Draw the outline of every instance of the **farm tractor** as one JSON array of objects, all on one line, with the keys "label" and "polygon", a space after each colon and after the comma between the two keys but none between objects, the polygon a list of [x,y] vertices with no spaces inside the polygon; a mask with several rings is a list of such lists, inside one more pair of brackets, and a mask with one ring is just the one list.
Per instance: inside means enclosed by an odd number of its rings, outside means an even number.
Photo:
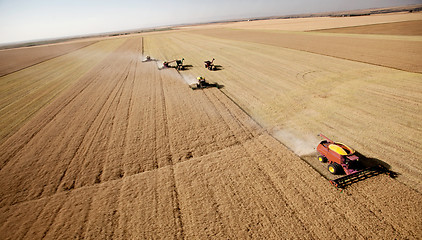
[{"label": "farm tractor", "polygon": [[328,162],[328,171],[332,174],[336,175],[344,173],[347,175],[330,181],[330,183],[339,188],[342,188],[355,182],[383,173],[387,173],[390,172],[380,165],[364,168],[357,153],[353,149],[349,147],[344,144],[337,142],[331,140],[322,134],[318,135],[325,139],[318,143],[317,150],[320,155],[318,156],[318,160],[323,163]]},{"label": "farm tractor", "polygon": [[177,60],[167,61],[169,62],[165,61],[163,63],[163,68],[171,68],[174,66],[170,66],[170,63],[176,62],[176,66],[173,67],[177,69],[175,70],[184,70],[185,68],[183,64],[184,58],[180,59],[182,60],[175,59]]},{"label": "farm tractor", "polygon": [[212,61],[204,61],[205,65],[205,69],[206,68],[211,71],[216,70],[216,66],[213,64],[215,59],[213,57]]},{"label": "farm tractor", "polygon": [[188,86],[194,90],[199,89],[201,89],[213,87],[218,87],[218,84],[216,83],[211,83],[207,81],[202,76],[198,76],[200,77],[197,77],[198,82],[197,83],[193,83]]}]

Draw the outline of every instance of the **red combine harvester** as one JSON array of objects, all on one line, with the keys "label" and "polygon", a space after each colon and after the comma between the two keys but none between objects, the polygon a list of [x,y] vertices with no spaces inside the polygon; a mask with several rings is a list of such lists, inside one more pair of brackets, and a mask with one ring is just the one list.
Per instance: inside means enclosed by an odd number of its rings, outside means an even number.
[{"label": "red combine harvester", "polygon": [[205,65],[204,64],[205,68],[206,68],[211,71],[216,70],[216,66],[213,64],[215,59],[213,57],[212,61],[204,61]]},{"label": "red combine harvester", "polygon": [[335,142],[323,135],[319,134],[322,138],[326,139],[321,141],[317,147],[317,151],[319,152],[318,160],[321,162],[328,162],[328,171],[335,175],[343,172],[347,175],[331,181],[329,182],[337,187],[342,188],[355,182],[386,172],[388,173],[385,168],[379,165],[362,169],[362,165],[358,156],[353,149],[341,143]]}]

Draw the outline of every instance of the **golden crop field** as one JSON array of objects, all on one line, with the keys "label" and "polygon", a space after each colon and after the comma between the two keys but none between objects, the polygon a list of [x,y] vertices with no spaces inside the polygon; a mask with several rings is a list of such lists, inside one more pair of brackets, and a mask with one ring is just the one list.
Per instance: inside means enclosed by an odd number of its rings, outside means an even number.
[{"label": "golden crop field", "polygon": [[[0,151],[0,235],[2,239],[66,239],[71,238],[94,239],[245,239],[337,238],[416,239],[422,237],[422,180],[421,170],[422,116],[420,108],[422,101],[422,60],[422,36],[384,35],[360,33],[290,31],[259,28],[272,21],[259,22],[241,23],[242,29],[215,24],[155,33],[146,33],[117,38],[103,38],[64,53],[48,55],[37,48],[38,57],[16,63],[13,71],[0,77]],[[355,183],[342,190],[331,186],[325,164],[317,162],[315,148],[319,141],[318,132],[352,147],[372,161],[377,161],[398,174],[397,179],[382,174]],[[188,86],[199,75],[221,87],[193,90]],[[185,58],[186,70],[160,69],[161,61]],[[204,61],[213,59],[219,68],[216,72],[204,69]],[[380,23],[380,18],[363,18],[358,25]],[[404,21],[407,17],[389,15],[390,23]],[[158,61],[142,62],[147,54]],[[420,14],[407,14],[409,22]],[[15,54],[21,56],[25,49],[17,49]],[[336,28],[332,21],[328,28]]]}]

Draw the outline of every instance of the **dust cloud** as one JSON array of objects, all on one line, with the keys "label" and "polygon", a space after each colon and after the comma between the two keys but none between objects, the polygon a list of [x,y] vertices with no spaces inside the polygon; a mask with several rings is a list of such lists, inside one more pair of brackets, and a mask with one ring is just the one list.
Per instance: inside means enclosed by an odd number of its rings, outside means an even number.
[{"label": "dust cloud", "polygon": [[190,75],[182,75],[182,78],[188,85],[197,83],[198,82],[196,78],[194,76]]},{"label": "dust cloud", "polygon": [[316,136],[309,134],[298,134],[291,130],[285,129],[275,129],[271,131],[271,135],[284,144],[293,151],[296,155],[302,156],[309,155],[315,153],[315,149],[320,141]]},{"label": "dust cloud", "polygon": [[[185,83],[189,85],[194,84],[195,84],[198,82],[195,76],[193,76],[189,74],[182,74],[175,70],[170,70],[168,69],[162,72],[164,75],[178,79],[180,79]],[[157,61],[157,67],[160,69],[164,68],[163,67],[162,61]]]}]

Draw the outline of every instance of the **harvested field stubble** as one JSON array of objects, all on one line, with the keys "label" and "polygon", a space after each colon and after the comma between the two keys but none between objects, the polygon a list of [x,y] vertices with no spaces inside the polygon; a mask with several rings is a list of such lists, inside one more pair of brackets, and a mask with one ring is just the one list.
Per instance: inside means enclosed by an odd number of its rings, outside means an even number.
[{"label": "harvested field stubble", "polygon": [[[391,88],[401,89],[418,80],[419,75],[382,68],[383,75],[378,75],[380,67],[270,46],[208,38],[199,34],[180,33],[144,35],[145,45],[141,37],[136,37],[96,43],[111,50],[76,79],[70,78],[76,69],[62,74],[76,82],[66,88],[0,144],[0,235],[4,239],[59,239],[78,238],[89,239],[220,238],[286,239],[295,238],[384,238],[415,239],[422,235],[422,194],[383,174],[355,184],[343,191],[338,191],[310,166],[266,132],[278,127],[306,132],[322,125],[329,135],[341,138],[331,126],[337,127],[336,121],[358,128],[352,124],[356,119],[347,120],[337,105],[330,105],[331,100],[353,112],[356,94],[346,95],[347,90],[360,94],[362,82],[370,91],[367,96],[386,97],[389,104],[411,104],[420,100],[417,87],[398,100],[391,97]],[[194,67],[180,75],[173,69],[158,70],[155,62],[141,63],[143,49],[154,58],[169,59],[185,57]],[[225,86],[221,90],[214,88],[192,91],[184,80],[200,74]],[[376,116],[364,113],[388,106],[381,101],[376,102],[383,105],[361,109],[362,122],[373,119],[369,125],[378,124]],[[204,69],[202,62],[213,55],[224,69],[212,73]],[[404,112],[409,124],[414,124],[415,109],[391,107],[387,110]],[[329,111],[337,110],[336,118],[332,120],[317,109],[323,106]],[[30,74],[32,69],[28,68],[14,74]],[[368,77],[356,76],[357,69],[363,71]],[[391,74],[403,80],[399,82],[391,81]],[[269,129],[263,129],[248,114]],[[397,127],[393,117],[390,129]],[[53,59],[44,63],[55,64]]]}]

